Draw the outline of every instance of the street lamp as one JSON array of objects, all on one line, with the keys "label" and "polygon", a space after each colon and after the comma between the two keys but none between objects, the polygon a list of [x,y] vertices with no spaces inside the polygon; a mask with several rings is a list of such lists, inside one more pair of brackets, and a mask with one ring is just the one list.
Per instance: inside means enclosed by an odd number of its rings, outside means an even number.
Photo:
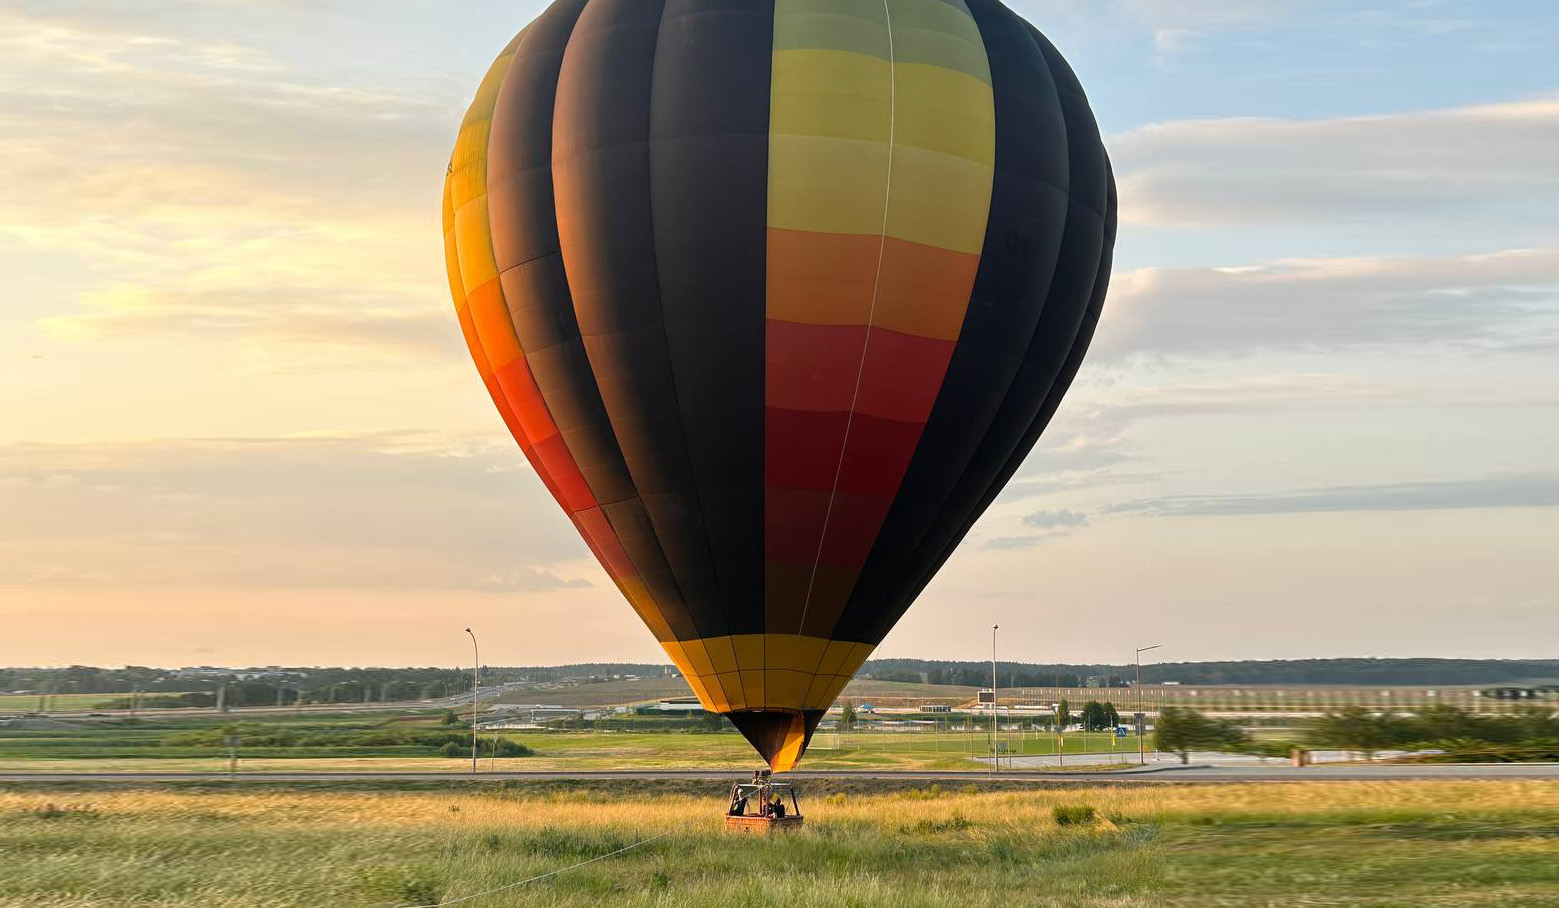
[{"label": "street lamp", "polygon": [[1141,686],[1141,653],[1162,647],[1156,644],[1135,649],[1136,675],[1135,685],[1137,689],[1138,711],[1141,717],[1138,722],[1139,756],[1139,765],[1145,765],[1145,730],[1143,726],[1145,722],[1145,701]]},{"label": "street lamp", "polygon": [[999,754],[997,748],[998,725],[997,712],[998,695],[997,688],[996,635],[1000,625],[992,625],[992,700],[991,704],[992,714],[992,734],[991,741],[993,774],[999,767]]},{"label": "street lamp", "polygon": [[473,774],[478,773],[477,713],[477,703],[479,692],[479,670],[480,662],[477,638],[471,628],[467,627],[465,631],[471,638],[473,645],[473,687],[471,717],[471,736],[472,744],[471,757]]}]

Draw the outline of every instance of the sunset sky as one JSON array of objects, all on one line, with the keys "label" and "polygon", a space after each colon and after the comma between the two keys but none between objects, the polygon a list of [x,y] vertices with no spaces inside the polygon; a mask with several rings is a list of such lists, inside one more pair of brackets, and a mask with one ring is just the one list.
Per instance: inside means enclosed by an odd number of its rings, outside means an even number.
[{"label": "sunset sky", "polygon": [[[521,0],[8,0],[0,15],[0,664],[456,664],[469,659],[466,625],[482,634],[485,662],[507,665],[664,658],[509,440],[464,351],[444,277],[439,193],[458,120],[491,58],[544,5]],[[1559,8],[1548,0],[1021,0],[1008,3],[1052,37],[1087,86],[1117,168],[1122,212],[1115,281],[1092,353],[1059,415],[1017,478],[878,652],[889,657],[982,658],[1000,622],[1003,660],[1127,662],[1135,645],[1162,643],[1165,660],[1387,655],[1554,657],[1559,621]]]}]

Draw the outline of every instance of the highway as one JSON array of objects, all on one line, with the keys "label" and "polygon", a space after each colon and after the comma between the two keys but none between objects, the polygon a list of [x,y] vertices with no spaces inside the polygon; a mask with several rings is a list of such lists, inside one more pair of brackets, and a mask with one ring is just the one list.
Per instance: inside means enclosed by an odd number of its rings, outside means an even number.
[{"label": "highway", "polygon": [[[838,780],[879,780],[976,783],[995,781],[1032,783],[1079,782],[1199,783],[1463,780],[1559,780],[1559,763],[1535,764],[1352,764],[1298,768],[1282,765],[1228,766],[1154,766],[1102,772],[990,771],[842,770],[798,771],[782,777],[795,782]],[[736,770],[622,770],[491,772],[328,772],[242,771],[232,776],[224,772],[0,772],[0,784],[50,782],[92,783],[263,782],[392,782],[705,780],[726,782],[746,777],[750,771]]]}]

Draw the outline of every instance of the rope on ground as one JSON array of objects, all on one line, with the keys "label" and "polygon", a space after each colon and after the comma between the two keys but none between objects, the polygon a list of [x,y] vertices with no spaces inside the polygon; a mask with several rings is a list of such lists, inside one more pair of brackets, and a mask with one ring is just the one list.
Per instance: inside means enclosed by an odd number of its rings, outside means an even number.
[{"label": "rope on ground", "polygon": [[672,830],[667,830],[625,846],[609,853],[599,855],[562,868],[490,889],[456,898],[443,900],[433,904],[413,906],[410,908],[441,908],[485,897],[516,888],[520,886],[553,877],[574,869],[617,856],[671,834]]}]

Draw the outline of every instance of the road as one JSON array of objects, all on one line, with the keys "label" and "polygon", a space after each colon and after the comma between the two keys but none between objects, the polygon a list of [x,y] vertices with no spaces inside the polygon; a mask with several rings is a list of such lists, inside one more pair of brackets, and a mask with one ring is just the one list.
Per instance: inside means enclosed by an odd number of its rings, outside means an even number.
[{"label": "road", "polygon": [[[1358,764],[1296,768],[1282,765],[1224,766],[1154,766],[1106,772],[972,771],[819,770],[789,773],[784,777],[795,782],[864,779],[976,783],[990,781],[1039,783],[1054,782],[1145,782],[1168,783],[1205,782],[1292,782],[1449,780],[1559,780],[1559,763],[1539,764],[1422,764],[1418,765]],[[742,770],[643,770],[491,772],[241,772],[234,776],[218,772],[0,772],[0,783],[43,782],[126,782],[149,783],[222,781],[268,782],[549,781],[707,780],[728,782],[747,775]]]}]

